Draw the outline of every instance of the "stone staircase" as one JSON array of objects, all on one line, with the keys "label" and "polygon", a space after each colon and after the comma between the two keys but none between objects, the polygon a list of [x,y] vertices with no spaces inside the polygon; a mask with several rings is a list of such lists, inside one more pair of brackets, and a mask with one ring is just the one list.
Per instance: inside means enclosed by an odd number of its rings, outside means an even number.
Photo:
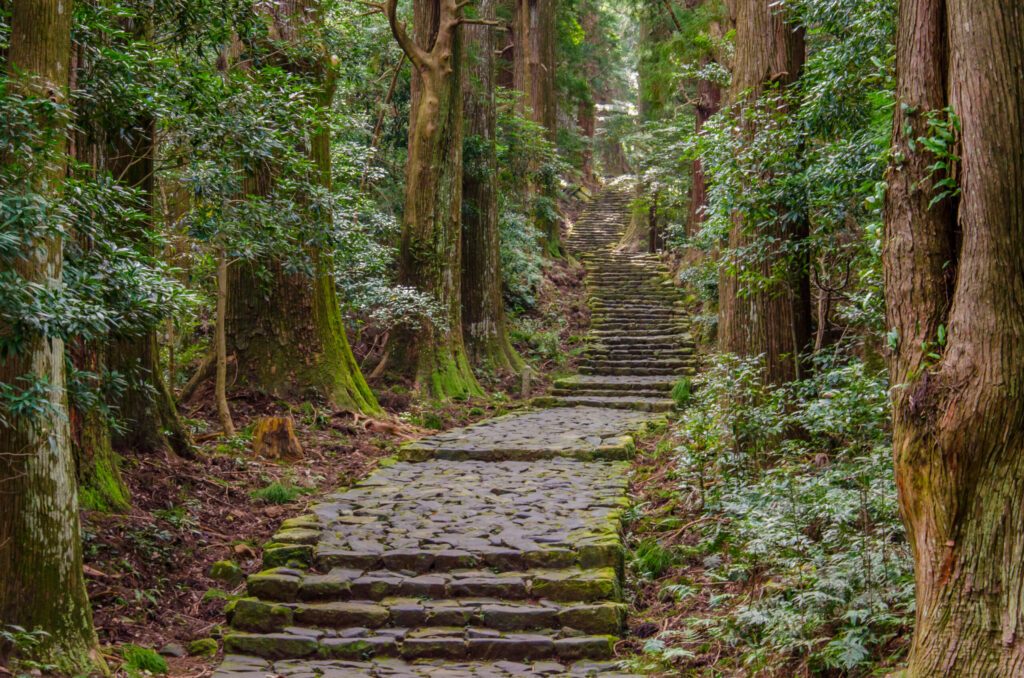
[{"label": "stone staircase", "polygon": [[689,332],[690,326],[666,269],[655,255],[620,252],[614,250],[628,224],[630,195],[625,191],[608,191],[586,209],[568,239],[568,246],[581,260],[586,268],[592,318],[592,329],[578,376],[557,381],[549,404],[573,406],[580,405],[662,412],[675,408],[670,393],[677,381],[695,372],[694,344]]},{"label": "stone staircase", "polygon": [[625,627],[621,515],[628,506],[627,485],[635,434],[674,403],[667,395],[677,379],[692,370],[692,352],[685,340],[685,324],[653,258],[612,253],[627,218],[628,195],[606,191],[588,210],[568,242],[589,267],[595,327],[581,375],[559,383],[552,398],[558,407],[512,414],[425,438],[403,448],[402,460],[382,468],[352,488],[328,497],[305,515],[285,522],[263,552],[265,570],[248,578],[247,596],[233,604],[224,643],[226,656],[214,678],[291,678],[428,677],[624,676],[614,658],[616,641]]}]

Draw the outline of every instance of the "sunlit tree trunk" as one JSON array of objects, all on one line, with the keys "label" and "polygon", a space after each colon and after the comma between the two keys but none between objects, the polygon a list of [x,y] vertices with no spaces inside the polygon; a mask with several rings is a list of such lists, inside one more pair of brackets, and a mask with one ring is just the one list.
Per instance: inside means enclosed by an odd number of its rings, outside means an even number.
[{"label": "sunlit tree trunk", "polygon": [[[498,221],[498,173],[496,148],[495,55],[494,27],[481,25],[464,26],[465,75],[463,79],[465,134],[463,142],[462,273],[461,289],[463,335],[471,363],[496,371],[518,371],[524,364],[508,340],[503,296]],[[495,0],[482,0],[477,7],[479,16],[493,18]]]},{"label": "sunlit tree trunk", "polygon": [[[376,412],[380,409],[352,354],[341,315],[330,258],[324,251],[311,250],[313,277],[288,272],[277,260],[264,261],[268,279],[262,278],[252,266],[240,261],[231,265],[228,274],[227,338],[240,382],[277,397],[296,398],[321,397],[339,407],[364,412]],[[328,111],[335,92],[336,67],[321,38],[322,18],[317,0],[278,0],[265,6],[272,24],[271,38],[293,44],[295,57],[289,50],[276,50],[282,67],[314,79],[320,86],[320,105]],[[317,171],[314,180],[327,188],[331,188],[330,125],[326,123],[310,130],[309,154]],[[258,184],[272,180],[270,168],[264,175],[252,178],[255,195],[267,190]],[[330,217],[309,213],[310,222]]]},{"label": "sunlit tree trunk", "polygon": [[[915,560],[916,623],[907,677],[1009,678],[1024,675],[1024,428],[1024,255],[1024,87],[1024,20],[1018,0],[902,0],[900,7],[897,46],[897,100],[893,136],[895,151],[889,174],[884,258],[888,323],[895,346],[890,363],[894,411],[894,457],[900,505]],[[915,138],[936,136],[927,119],[947,120],[944,108],[951,106],[961,123],[958,171],[932,173],[933,163],[951,164],[951,158],[934,156]],[[954,176],[962,193],[932,205],[938,179]]]},{"label": "sunlit tree trunk", "polygon": [[[769,382],[778,383],[800,378],[800,353],[809,343],[811,331],[811,310],[808,268],[802,258],[791,251],[807,234],[807,220],[778,217],[770,224],[749,224],[737,213],[728,240],[729,253],[720,264],[718,329],[720,349],[746,356],[765,355],[765,377]],[[796,81],[803,66],[805,51],[803,31],[787,23],[784,14],[785,8],[769,0],[738,0],[736,4],[736,50],[733,72],[732,99],[738,110],[763,104],[758,99],[773,84],[783,89]],[[758,251],[756,262],[738,260],[734,255],[758,239],[771,243]],[[737,273],[744,267],[749,267],[761,281],[748,290]],[[788,206],[778,206],[780,213],[791,211]],[[751,135],[756,131],[748,129],[741,133]]]},{"label": "sunlit tree trunk", "polygon": [[[55,338],[37,335],[27,337],[23,344],[0,360],[0,382],[15,385],[25,378],[44,382],[48,409],[37,421],[18,417],[0,425],[0,622],[40,630],[48,634],[36,659],[56,663],[69,672],[85,672],[101,664],[82,572],[82,552],[75,473],[69,433],[63,342]],[[9,5],[11,30],[7,55],[11,87],[28,95],[66,103],[70,63],[71,3],[60,0],[16,0]],[[19,278],[56,290],[62,285],[62,248],[60,237],[52,236],[34,240],[12,265]],[[53,162],[40,176],[36,190],[58,199],[65,171],[63,122],[41,118],[40,125],[54,125],[59,162]]]},{"label": "sunlit tree trunk", "polygon": [[462,137],[463,133],[461,70],[461,5],[455,0],[414,0],[414,36],[410,36],[397,16],[397,1],[391,0],[384,5],[393,33],[413,65],[412,96],[402,238],[400,252],[400,282],[431,295],[442,315],[437,322],[425,319],[419,327],[407,327],[394,334],[389,347],[393,365],[399,373],[412,378],[419,392],[442,400],[482,393],[467,358],[462,327],[461,274]]}]

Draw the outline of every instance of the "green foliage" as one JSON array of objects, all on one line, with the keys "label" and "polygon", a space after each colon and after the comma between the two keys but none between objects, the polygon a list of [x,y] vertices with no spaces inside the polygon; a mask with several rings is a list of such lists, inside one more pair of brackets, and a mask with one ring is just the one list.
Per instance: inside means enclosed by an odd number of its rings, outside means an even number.
[{"label": "green foliage", "polygon": [[659,577],[675,564],[678,560],[675,554],[668,549],[664,548],[654,539],[648,539],[641,541],[633,550],[630,559],[630,567],[640,576],[647,579],[655,579]]},{"label": "green foliage", "polygon": [[309,493],[309,489],[275,481],[262,488],[250,492],[250,496],[254,499],[263,503],[280,505],[290,503],[298,499],[301,495]]},{"label": "green foliage", "polygon": [[677,407],[682,408],[686,407],[690,402],[693,396],[692,387],[692,381],[688,378],[682,378],[674,384],[670,394],[672,399],[675,401]]},{"label": "green foliage", "polygon": [[[741,583],[738,595],[718,599],[715,612],[706,618],[687,620],[686,630],[693,635],[683,646],[691,650],[713,640],[735,648],[737,665],[752,673],[775,674],[801,664],[822,675],[837,670],[858,676],[888,657],[890,642],[908,630],[913,615],[913,579],[910,554],[898,513],[889,439],[887,381],[860,362],[837,353],[818,358],[812,378],[782,387],[763,386],[760,361],[721,356],[699,380],[692,402],[673,430],[677,444],[674,465],[682,496],[699,496],[705,520],[693,552],[713,581]],[[667,586],[664,594],[675,597],[687,591]],[[661,638],[664,647],[677,647],[678,639]]]},{"label": "green foliage", "polygon": [[121,654],[124,661],[123,668],[130,678],[140,678],[147,675],[166,675],[169,669],[165,659],[154,650],[128,643],[121,648]]},{"label": "green foliage", "polygon": [[961,126],[959,118],[950,106],[939,111],[927,111],[925,115],[929,132],[928,136],[918,137],[916,141],[935,157],[935,162],[928,167],[929,177],[935,194],[930,202],[929,208],[948,198],[957,198],[960,194],[960,188],[957,183],[957,172],[960,160],[956,150],[959,140]]},{"label": "green foliage", "polygon": [[0,626],[0,656],[8,662],[8,667],[17,678],[26,678],[30,676],[56,672],[57,666],[36,661],[32,657],[36,656],[40,648],[45,645],[50,635],[40,629],[27,630],[21,626],[13,625]]}]

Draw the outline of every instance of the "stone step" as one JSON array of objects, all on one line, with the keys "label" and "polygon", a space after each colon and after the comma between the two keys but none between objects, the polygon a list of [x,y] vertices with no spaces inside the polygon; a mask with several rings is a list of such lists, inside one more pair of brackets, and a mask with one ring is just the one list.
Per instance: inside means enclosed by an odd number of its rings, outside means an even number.
[{"label": "stone step", "polygon": [[277,661],[228,653],[215,674],[214,678],[264,678],[268,676],[279,676],[283,678],[311,678],[316,675],[325,678],[466,678],[532,678],[556,676],[618,678],[642,678],[621,671],[615,660],[550,661],[487,661],[424,659],[412,661],[389,657],[346,659],[328,659],[308,658],[297,661],[293,659]]},{"label": "stone step", "polygon": [[448,627],[470,627],[504,632],[545,630],[550,632],[618,635],[622,632],[627,607],[619,602],[578,603],[561,604],[548,600],[516,602],[493,598],[470,598],[437,600],[408,597],[377,600],[284,603],[248,598],[239,599],[231,609],[229,620],[232,628],[239,631],[262,633],[280,632],[289,627],[325,630]]},{"label": "stone step", "polygon": [[292,568],[274,568],[249,576],[246,587],[250,596],[265,601],[288,603],[316,601],[350,601],[361,600],[380,601],[388,598],[409,597],[439,600],[465,598],[494,598],[516,601],[534,599],[583,603],[619,601],[621,597],[619,573],[615,567],[582,568],[577,566],[566,567],[557,565],[551,568],[496,572],[486,569],[467,570],[419,575],[388,570],[366,572],[344,568],[335,568],[325,574],[308,573]]},{"label": "stone step", "polygon": [[362,660],[380,657],[396,657],[409,661],[429,659],[462,660],[507,660],[514,661],[554,659],[565,661],[608,659],[614,656],[615,636],[561,636],[557,634],[523,633],[498,633],[487,630],[432,628],[375,632],[364,629],[349,629],[349,636],[333,635],[328,632],[291,627],[288,631],[273,633],[251,633],[237,632],[226,635],[224,643],[225,652],[241,654],[275,660],[308,658]]},{"label": "stone step", "polygon": [[597,368],[584,366],[579,369],[581,374],[587,375],[627,376],[631,375],[646,376],[669,375],[689,376],[695,374],[695,368],[691,367],[670,368],[656,367],[635,368],[633,367],[603,367]]},{"label": "stone step", "polygon": [[568,389],[556,388],[552,389],[551,395],[558,397],[580,397],[603,396],[619,397],[625,395],[632,397],[638,397],[663,399],[667,391],[655,389],[643,389],[639,388],[626,390],[624,389],[602,389],[577,387]]},{"label": "stone step", "polygon": [[675,409],[675,402],[671,399],[639,397],[631,394],[620,396],[562,396],[554,397],[553,406],[566,407],[585,406],[632,410],[648,412],[668,412]]},{"label": "stone step", "polygon": [[651,376],[597,376],[577,375],[572,377],[555,380],[554,384],[555,388],[569,389],[574,388],[590,388],[626,391],[637,389],[643,390],[648,389],[666,392],[670,391],[679,380],[673,377]]}]

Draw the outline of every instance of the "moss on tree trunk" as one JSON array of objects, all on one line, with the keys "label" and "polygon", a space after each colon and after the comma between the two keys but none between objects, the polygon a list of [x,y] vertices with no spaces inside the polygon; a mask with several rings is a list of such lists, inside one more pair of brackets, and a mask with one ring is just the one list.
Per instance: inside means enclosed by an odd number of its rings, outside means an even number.
[{"label": "moss on tree trunk", "polygon": [[[0,621],[42,631],[48,634],[36,658],[70,672],[86,672],[102,666],[83,577],[77,490],[69,430],[63,341],[37,334],[26,338],[16,351],[0,359],[0,380],[11,385],[26,377],[47,382],[48,410],[37,422],[22,417],[0,425]],[[30,95],[66,102],[69,83],[71,4],[62,0],[15,0],[11,5],[11,31],[7,57],[12,86]],[[58,236],[34,240],[12,267],[24,279],[55,290],[62,284],[62,243]],[[64,173],[63,124],[56,132],[60,162],[51,163],[38,183],[39,191],[58,199]]]}]

